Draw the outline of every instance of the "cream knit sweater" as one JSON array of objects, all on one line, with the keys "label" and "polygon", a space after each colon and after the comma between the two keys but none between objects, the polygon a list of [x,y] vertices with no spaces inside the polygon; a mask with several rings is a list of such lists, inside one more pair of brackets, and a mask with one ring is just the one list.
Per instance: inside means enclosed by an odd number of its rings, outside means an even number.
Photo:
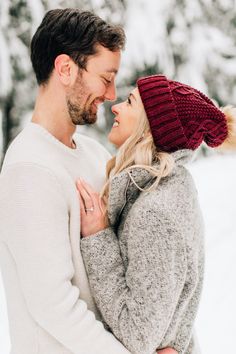
[{"label": "cream knit sweater", "polygon": [[109,155],[100,144],[89,138],[78,134],[74,136],[77,148],[73,150],[61,143],[41,126],[31,122],[16,138],[10,146],[6,154],[0,177],[0,260],[7,301],[12,349],[10,354],[125,354],[129,353],[113,335],[105,330],[103,325],[99,320],[99,315],[92,298],[86,273],[80,251],[80,234],[79,203],[75,183],[77,177],[82,177],[92,185],[96,190],[100,190],[104,180],[105,165]]}]

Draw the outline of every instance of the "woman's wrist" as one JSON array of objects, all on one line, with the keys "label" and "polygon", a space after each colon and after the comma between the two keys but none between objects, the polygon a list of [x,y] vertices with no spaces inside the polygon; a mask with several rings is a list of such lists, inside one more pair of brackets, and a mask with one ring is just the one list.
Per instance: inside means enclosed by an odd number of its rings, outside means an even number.
[{"label": "woman's wrist", "polygon": [[109,228],[110,230],[110,226],[108,225],[103,228],[93,233],[89,233],[88,235],[82,235],[81,233],[81,238],[84,239],[91,237],[99,237],[99,236],[104,234],[104,232],[106,232]]}]

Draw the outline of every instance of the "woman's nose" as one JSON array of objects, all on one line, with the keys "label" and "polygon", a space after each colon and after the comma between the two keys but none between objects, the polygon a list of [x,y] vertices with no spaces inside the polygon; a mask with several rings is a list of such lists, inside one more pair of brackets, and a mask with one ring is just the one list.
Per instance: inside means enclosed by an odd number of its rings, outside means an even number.
[{"label": "woman's nose", "polygon": [[111,109],[112,113],[117,115],[119,112],[119,105],[121,104],[116,104],[112,106]]}]

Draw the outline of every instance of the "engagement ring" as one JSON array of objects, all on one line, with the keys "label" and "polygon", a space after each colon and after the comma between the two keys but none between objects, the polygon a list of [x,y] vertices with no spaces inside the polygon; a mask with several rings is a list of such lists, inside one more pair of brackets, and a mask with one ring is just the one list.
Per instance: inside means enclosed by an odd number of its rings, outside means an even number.
[{"label": "engagement ring", "polygon": [[89,211],[93,212],[94,211],[94,207],[90,207],[92,208],[85,208],[85,211]]}]

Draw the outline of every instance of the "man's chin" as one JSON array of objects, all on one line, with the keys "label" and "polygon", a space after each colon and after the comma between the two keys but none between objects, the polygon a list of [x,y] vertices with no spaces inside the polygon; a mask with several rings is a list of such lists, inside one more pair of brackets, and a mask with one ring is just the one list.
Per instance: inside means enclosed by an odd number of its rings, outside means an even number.
[{"label": "man's chin", "polygon": [[72,122],[76,125],[92,125],[96,123],[97,119],[97,114],[93,114],[89,113],[91,114],[85,113],[87,114],[82,115],[80,118],[75,121]]},{"label": "man's chin", "polygon": [[91,117],[90,115],[90,118],[87,124],[91,125],[96,123],[97,121],[97,115]]}]

